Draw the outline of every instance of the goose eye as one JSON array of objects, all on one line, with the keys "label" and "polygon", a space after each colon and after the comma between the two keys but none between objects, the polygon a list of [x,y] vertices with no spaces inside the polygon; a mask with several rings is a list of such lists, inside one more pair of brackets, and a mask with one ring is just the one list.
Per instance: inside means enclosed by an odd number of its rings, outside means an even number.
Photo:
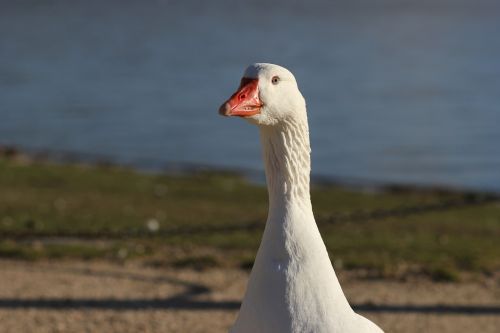
[{"label": "goose eye", "polygon": [[273,82],[271,83],[275,85],[279,83],[280,79],[278,76],[274,76],[271,81]]}]

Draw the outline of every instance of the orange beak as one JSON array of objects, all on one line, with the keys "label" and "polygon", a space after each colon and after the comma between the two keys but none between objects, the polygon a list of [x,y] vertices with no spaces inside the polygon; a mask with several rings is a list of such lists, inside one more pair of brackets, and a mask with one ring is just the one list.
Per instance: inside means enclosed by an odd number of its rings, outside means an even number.
[{"label": "orange beak", "polygon": [[219,109],[219,114],[226,116],[234,116],[247,117],[259,114],[262,106],[259,96],[258,83],[258,79],[242,78],[241,83],[239,88],[227,101],[223,103]]}]

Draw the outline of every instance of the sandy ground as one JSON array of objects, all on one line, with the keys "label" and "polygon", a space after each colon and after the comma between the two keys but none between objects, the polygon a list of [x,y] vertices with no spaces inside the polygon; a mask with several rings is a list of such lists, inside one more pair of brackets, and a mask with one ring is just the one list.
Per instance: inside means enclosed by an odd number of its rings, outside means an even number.
[{"label": "sandy ground", "polygon": [[[48,262],[34,263],[7,261],[0,261],[0,332],[226,332],[236,316],[247,278],[247,272],[236,270],[215,270],[203,271],[145,268],[139,263],[130,263],[126,265],[90,262]],[[500,332],[500,290],[499,281],[494,279],[459,283],[434,283],[424,280],[417,280],[408,282],[360,280],[341,274],[339,278],[350,301],[361,313],[374,321],[387,332]]]}]

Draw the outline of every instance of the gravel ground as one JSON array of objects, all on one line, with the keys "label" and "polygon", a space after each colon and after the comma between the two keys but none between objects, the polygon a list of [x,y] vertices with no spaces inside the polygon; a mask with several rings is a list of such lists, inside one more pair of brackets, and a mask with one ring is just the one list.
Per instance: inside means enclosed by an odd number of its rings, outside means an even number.
[{"label": "gravel ground", "polygon": [[[0,261],[0,332],[226,332],[236,316],[247,278],[247,272],[236,270],[215,270],[203,271],[144,268],[139,262],[122,265],[100,262],[39,262],[35,263],[8,261]],[[500,282],[494,278],[460,283],[435,283],[425,280],[416,280],[404,282],[355,279],[342,273],[339,278],[351,303],[358,307],[359,312],[373,320],[387,332],[500,332]]]}]

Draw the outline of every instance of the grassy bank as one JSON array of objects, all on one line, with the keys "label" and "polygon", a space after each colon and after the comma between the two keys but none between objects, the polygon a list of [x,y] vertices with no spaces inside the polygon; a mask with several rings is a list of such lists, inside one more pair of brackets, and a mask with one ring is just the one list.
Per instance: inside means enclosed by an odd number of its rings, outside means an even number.
[{"label": "grassy bank", "polygon": [[[76,257],[85,259],[102,258],[122,260],[139,256],[151,264],[180,267],[191,266],[199,268],[229,265],[250,266],[259,243],[267,211],[267,195],[264,187],[248,183],[241,176],[225,173],[203,173],[187,176],[148,175],[125,169],[24,162],[3,158],[0,164],[0,256],[23,259]],[[409,274],[427,274],[436,279],[456,280],[462,272],[491,273],[500,270],[500,200],[487,196],[454,192],[395,189],[375,192],[348,190],[331,186],[314,186],[312,193],[313,204],[319,227],[337,269],[358,269],[376,276],[405,276]]]}]

